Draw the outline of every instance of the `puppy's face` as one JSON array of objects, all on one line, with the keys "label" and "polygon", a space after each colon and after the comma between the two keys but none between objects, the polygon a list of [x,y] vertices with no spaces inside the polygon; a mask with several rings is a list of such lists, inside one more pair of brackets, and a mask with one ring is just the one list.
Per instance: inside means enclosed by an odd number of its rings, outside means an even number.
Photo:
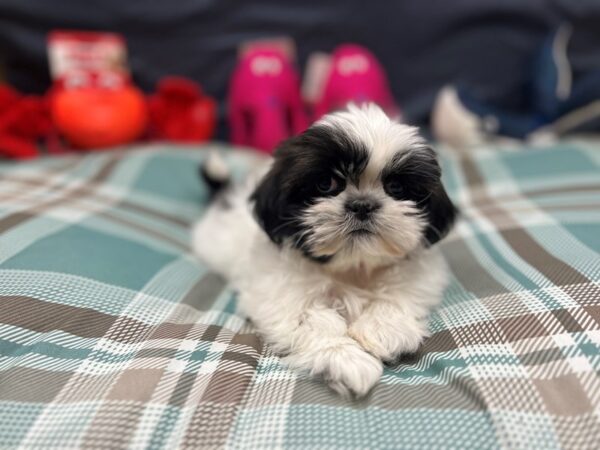
[{"label": "puppy's face", "polygon": [[255,214],[261,226],[274,243],[293,246],[315,261],[349,267],[359,264],[376,265],[405,256],[421,245],[432,245],[445,235],[454,221],[455,209],[448,197],[440,180],[440,170],[435,153],[425,143],[415,128],[393,122],[376,106],[370,105],[362,108],[352,107],[347,111],[326,116],[302,134],[283,143],[275,152],[273,165],[252,196],[255,203]]}]

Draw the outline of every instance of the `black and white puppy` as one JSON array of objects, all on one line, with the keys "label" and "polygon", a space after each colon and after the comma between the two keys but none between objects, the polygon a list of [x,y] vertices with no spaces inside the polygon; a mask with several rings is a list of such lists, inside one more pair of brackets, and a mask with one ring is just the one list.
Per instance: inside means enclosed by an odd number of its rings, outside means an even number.
[{"label": "black and white puppy", "polygon": [[[438,250],[432,246],[448,232],[455,218],[456,211],[440,180],[441,171],[435,154],[415,128],[392,121],[374,104],[327,115],[303,133],[282,143],[261,173],[222,193],[221,201],[214,202],[194,229],[193,244],[196,253],[216,270],[227,276],[239,291],[240,305],[264,338],[291,366],[323,377],[333,389],[344,395],[363,396],[380,379],[383,362],[417,350],[427,333],[427,320],[430,309],[439,302],[447,280],[445,264]],[[224,176],[215,163],[206,169],[222,181]]]}]

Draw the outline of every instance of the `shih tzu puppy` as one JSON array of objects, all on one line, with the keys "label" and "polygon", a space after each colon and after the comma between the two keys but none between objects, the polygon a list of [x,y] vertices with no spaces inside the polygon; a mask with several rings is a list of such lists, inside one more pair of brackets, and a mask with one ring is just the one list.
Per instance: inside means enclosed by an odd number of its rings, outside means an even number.
[{"label": "shih tzu puppy", "polygon": [[[400,354],[415,352],[427,334],[428,312],[440,299],[447,280],[445,263],[434,245],[449,231],[457,213],[440,180],[441,171],[435,154],[415,128],[392,121],[379,107],[371,104],[327,115],[301,134],[282,143],[262,170],[242,184],[223,189],[193,231],[194,251],[213,268],[227,277],[239,292],[239,304],[263,337],[291,366],[324,378],[331,388],[343,395],[364,396],[381,377],[384,362],[395,360]],[[202,167],[205,177],[214,188],[227,184],[227,169],[216,160]]]}]

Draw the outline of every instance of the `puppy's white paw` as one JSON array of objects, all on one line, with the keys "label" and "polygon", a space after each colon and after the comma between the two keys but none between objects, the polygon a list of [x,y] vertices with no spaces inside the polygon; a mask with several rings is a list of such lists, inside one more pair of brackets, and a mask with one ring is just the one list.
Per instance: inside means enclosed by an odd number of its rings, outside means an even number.
[{"label": "puppy's white paw", "polygon": [[323,349],[318,355],[312,373],[322,375],[332,389],[345,397],[361,397],[367,394],[380,379],[383,369],[381,361],[363,350],[353,341],[349,339],[346,342]]},{"label": "puppy's white paw", "polygon": [[412,320],[404,323],[399,323],[394,327],[385,326],[371,316],[361,316],[349,327],[348,334],[365,350],[383,361],[394,361],[401,353],[412,353],[416,352],[423,341],[428,335],[427,325],[424,322]]}]

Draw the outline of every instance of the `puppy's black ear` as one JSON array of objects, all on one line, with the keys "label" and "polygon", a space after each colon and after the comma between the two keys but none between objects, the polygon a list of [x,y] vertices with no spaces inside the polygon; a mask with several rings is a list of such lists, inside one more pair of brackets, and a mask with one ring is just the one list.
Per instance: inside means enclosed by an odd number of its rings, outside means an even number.
[{"label": "puppy's black ear", "polygon": [[250,199],[254,204],[254,214],[259,224],[274,243],[281,244],[285,238],[295,235],[301,230],[298,220],[305,202],[301,187],[306,185],[306,174],[310,172],[310,153],[306,153],[310,148],[305,145],[305,133],[282,141],[273,154],[274,160],[269,172],[265,175],[256,188]]},{"label": "puppy's black ear", "polygon": [[430,147],[423,146],[416,149],[408,160],[402,162],[401,168],[404,173],[403,179],[407,185],[406,190],[412,197],[424,210],[428,223],[425,233],[426,244],[430,246],[436,243],[444,237],[452,227],[458,212],[447,194],[441,181],[441,170],[436,152]]},{"label": "puppy's black ear", "polygon": [[254,201],[254,215],[260,225],[274,243],[280,244],[288,232],[283,221],[285,216],[285,202],[281,189],[281,179],[282,174],[277,159],[273,166],[260,182],[251,196],[249,200]]},{"label": "puppy's black ear", "polygon": [[426,229],[425,238],[429,246],[433,245],[443,238],[450,230],[455,221],[458,211],[448,196],[441,180],[439,180],[432,188],[431,193],[427,201],[427,215],[428,225]]}]

